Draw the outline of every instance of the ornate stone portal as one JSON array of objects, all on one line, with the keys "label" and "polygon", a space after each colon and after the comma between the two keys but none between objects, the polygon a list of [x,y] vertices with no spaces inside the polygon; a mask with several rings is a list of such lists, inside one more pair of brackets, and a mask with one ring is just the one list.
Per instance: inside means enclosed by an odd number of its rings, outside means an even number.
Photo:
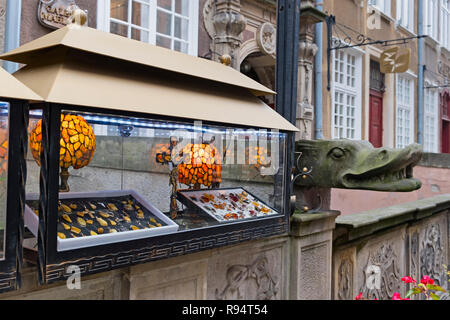
[{"label": "ornate stone portal", "polygon": [[[314,24],[319,21],[312,20],[307,14],[306,16],[302,14],[301,18],[299,40],[298,78],[298,84],[297,88],[298,92],[297,99],[297,116],[296,125],[300,130],[300,132],[296,134],[296,140],[313,140],[313,135],[314,107],[312,100],[313,89],[314,63],[314,58],[318,50],[317,46],[314,42]],[[302,11],[306,8],[313,8],[314,6],[313,1],[302,1],[301,5]]]},{"label": "ornate stone portal", "polygon": [[[314,24],[319,22],[323,13],[314,8],[314,1],[306,0],[301,3],[302,14],[300,27],[299,42],[297,101],[297,117],[296,124],[300,131],[296,136],[296,140],[305,139],[313,139],[314,106],[312,101],[313,87],[313,71],[314,57],[318,49],[314,42]],[[242,34],[247,25],[247,20],[241,12],[241,0],[207,0],[203,9],[204,25],[207,32],[213,40],[211,44],[212,60],[217,61],[222,54],[229,54],[232,58],[231,67],[239,69],[241,63],[248,54],[245,49],[241,55],[242,41]],[[261,22],[254,35],[253,45],[248,45],[248,40],[244,46],[259,49],[259,53],[266,57],[272,57],[273,69],[275,65],[276,43],[276,28],[270,21]],[[267,61],[258,56],[257,61],[253,58],[252,66],[260,78],[262,72],[266,76],[274,77],[274,72],[268,71]],[[259,79],[266,85],[274,80]],[[260,61],[264,66],[258,65]]]},{"label": "ornate stone portal", "polygon": [[210,0],[205,3],[203,10],[204,22],[205,28],[213,40],[211,44],[212,60],[215,61],[219,61],[219,57],[225,54],[229,55],[231,58],[231,67],[239,70],[239,51],[242,41],[240,36],[246,26],[246,20],[240,12],[241,6],[240,0],[218,0],[214,1]]}]

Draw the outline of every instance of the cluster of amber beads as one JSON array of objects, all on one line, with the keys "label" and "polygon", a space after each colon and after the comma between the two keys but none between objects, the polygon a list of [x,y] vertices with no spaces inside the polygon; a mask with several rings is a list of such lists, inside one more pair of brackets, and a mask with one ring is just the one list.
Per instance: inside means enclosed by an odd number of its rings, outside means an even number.
[{"label": "cluster of amber beads", "polygon": [[154,147],[156,151],[155,153],[156,155],[156,162],[160,164],[166,164],[170,162],[171,160],[171,153],[168,144],[158,144]]},{"label": "cluster of amber beads", "polygon": [[[60,159],[60,167],[68,169],[72,165],[76,170],[89,164],[93,157],[96,146],[96,142],[92,127],[81,116],[66,114],[61,114],[61,120]],[[30,134],[30,149],[35,160],[40,166],[40,154],[42,147],[41,143],[42,139],[42,124],[40,119]]]},{"label": "cluster of amber beads", "polygon": [[184,147],[182,152],[183,162],[178,165],[179,182],[191,187],[203,185],[209,187],[214,183],[221,183],[221,176],[222,168],[220,156],[218,151],[214,146],[207,144],[189,144]]},{"label": "cluster of amber beads", "polygon": [[263,147],[251,147],[247,149],[248,151],[248,158],[250,162],[250,164],[254,165],[257,168],[267,165],[267,149]]}]

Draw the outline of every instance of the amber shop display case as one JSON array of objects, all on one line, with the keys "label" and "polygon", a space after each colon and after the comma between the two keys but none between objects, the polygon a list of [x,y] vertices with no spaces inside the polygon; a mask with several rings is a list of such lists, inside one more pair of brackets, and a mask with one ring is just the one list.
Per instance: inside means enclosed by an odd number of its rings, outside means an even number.
[{"label": "amber shop display case", "polygon": [[27,128],[29,101],[41,101],[40,97],[0,67],[0,293],[16,289],[21,286],[22,244],[24,235],[23,214],[24,216],[25,196],[26,166],[24,158],[27,144]]},{"label": "amber shop display case", "polygon": [[257,97],[275,93],[228,66],[85,27],[69,25],[1,56],[0,58],[24,64],[23,68],[14,74],[15,78],[42,97],[43,102],[31,104],[27,161],[30,179],[26,187],[25,225],[36,238],[40,283],[48,283],[68,278],[67,266],[78,265],[83,275],[279,234],[287,232],[289,223],[288,200],[289,170],[285,162],[291,137],[297,129]]}]

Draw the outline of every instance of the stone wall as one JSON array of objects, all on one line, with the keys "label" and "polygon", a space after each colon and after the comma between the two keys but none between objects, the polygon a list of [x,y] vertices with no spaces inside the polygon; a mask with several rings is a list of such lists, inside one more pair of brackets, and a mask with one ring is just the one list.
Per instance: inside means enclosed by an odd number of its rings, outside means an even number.
[{"label": "stone wall", "polygon": [[[333,261],[333,298],[339,300],[351,300],[362,291],[364,297],[382,299],[390,299],[394,292],[400,292],[403,297],[407,293],[407,288],[400,279],[405,276],[412,276],[419,279],[424,275],[428,275],[437,281],[443,288],[448,288],[448,279],[443,264],[448,265],[450,260],[449,242],[450,214],[448,209],[450,205],[450,195],[446,194],[405,204],[337,218],[334,236]],[[443,294],[441,298],[448,299],[448,294]]]},{"label": "stone wall", "polygon": [[153,299],[191,299],[195,300],[206,299],[212,300],[233,299],[253,300],[288,299],[289,295],[288,289],[289,257],[289,239],[286,235],[207,251],[112,271],[82,278],[80,290],[68,290],[65,282],[43,286],[38,286],[36,268],[28,265],[23,272],[23,286],[20,290],[0,295],[0,299]]},{"label": "stone wall", "polygon": [[[37,285],[37,271],[35,266],[27,265],[23,271],[23,287],[17,291],[1,294],[0,299],[206,299],[212,300],[229,299],[255,300],[272,299],[326,299],[351,300],[361,292],[368,298],[390,299],[394,292],[406,293],[406,288],[400,279],[407,274],[419,278],[423,275],[428,275],[447,288],[447,280],[442,264],[449,264],[450,256],[450,194],[436,197],[354,215],[337,217],[339,212],[332,211],[309,214],[293,214],[289,234],[272,237],[133,266],[83,277],[80,290],[69,290],[64,282],[41,286]],[[447,300],[448,293],[441,296]]]}]

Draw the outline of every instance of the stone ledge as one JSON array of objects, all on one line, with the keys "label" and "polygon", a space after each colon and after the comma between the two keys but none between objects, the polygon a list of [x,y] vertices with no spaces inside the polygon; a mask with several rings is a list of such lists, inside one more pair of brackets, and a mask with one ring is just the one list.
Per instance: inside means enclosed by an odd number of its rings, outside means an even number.
[{"label": "stone ledge", "polygon": [[450,168],[450,154],[438,153],[423,153],[422,158],[418,164],[420,166],[427,167],[446,168]]},{"label": "stone ledge", "polygon": [[389,207],[376,209],[356,214],[340,217],[336,219],[336,231],[334,237],[335,243],[341,243],[354,240],[374,233],[378,231],[405,223],[418,220],[446,210],[450,208],[450,194],[444,194],[433,197],[393,206]]},{"label": "stone ledge", "polygon": [[340,215],[339,211],[329,210],[331,211],[326,211],[309,214],[296,213],[291,217],[290,224],[291,226],[290,235],[299,237],[308,236],[313,234],[327,231],[335,229],[335,223],[336,217]]}]

